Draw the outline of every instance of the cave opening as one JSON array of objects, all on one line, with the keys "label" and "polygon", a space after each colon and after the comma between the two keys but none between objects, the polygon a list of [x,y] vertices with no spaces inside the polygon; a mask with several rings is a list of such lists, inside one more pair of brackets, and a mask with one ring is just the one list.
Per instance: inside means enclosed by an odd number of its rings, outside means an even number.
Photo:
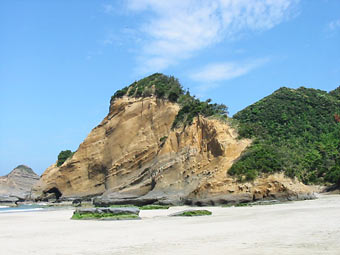
[{"label": "cave opening", "polygon": [[54,193],[57,200],[62,196],[62,194],[59,190],[58,188],[54,187],[45,192],[48,193]]}]

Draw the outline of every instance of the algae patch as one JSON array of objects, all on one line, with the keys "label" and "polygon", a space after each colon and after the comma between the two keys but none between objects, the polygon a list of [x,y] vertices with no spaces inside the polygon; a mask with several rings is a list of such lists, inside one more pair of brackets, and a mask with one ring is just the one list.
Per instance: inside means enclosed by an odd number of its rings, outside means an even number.
[{"label": "algae patch", "polygon": [[184,210],[186,211],[182,211],[171,215],[172,216],[184,216],[188,217],[199,216],[205,216],[212,215],[212,212],[207,210]]},{"label": "algae patch", "polygon": [[75,212],[71,218],[71,219],[76,220],[89,220],[93,219],[100,220],[120,220],[135,219],[139,219],[141,218],[137,215],[131,214],[118,214],[120,215],[109,213],[103,213],[105,214],[99,213],[90,213],[82,214]]}]

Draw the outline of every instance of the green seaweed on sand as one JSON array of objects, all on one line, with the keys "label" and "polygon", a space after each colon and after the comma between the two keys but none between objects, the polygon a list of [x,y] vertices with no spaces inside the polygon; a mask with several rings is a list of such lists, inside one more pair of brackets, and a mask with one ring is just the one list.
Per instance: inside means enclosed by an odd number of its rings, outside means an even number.
[{"label": "green seaweed on sand", "polygon": [[71,218],[71,219],[76,220],[96,219],[109,219],[114,220],[133,219],[139,219],[139,216],[134,214],[122,214],[104,213],[83,213],[81,214],[77,212],[75,212]]},{"label": "green seaweed on sand", "polygon": [[189,217],[196,216],[203,216],[212,215],[212,212],[207,210],[186,210],[188,211],[184,211],[173,215],[174,216],[185,216]]},{"label": "green seaweed on sand", "polygon": [[169,209],[170,206],[168,205],[143,205],[145,206],[140,206],[139,209],[142,210],[149,210],[164,209]]}]

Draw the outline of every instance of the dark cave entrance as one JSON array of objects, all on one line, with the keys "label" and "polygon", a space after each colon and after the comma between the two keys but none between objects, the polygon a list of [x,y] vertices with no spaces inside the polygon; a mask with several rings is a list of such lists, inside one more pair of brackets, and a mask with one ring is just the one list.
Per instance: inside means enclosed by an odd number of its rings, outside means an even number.
[{"label": "dark cave entrance", "polygon": [[54,194],[57,200],[62,196],[62,194],[59,190],[58,188],[54,187],[45,192],[48,194],[50,193],[51,195],[51,193]]}]

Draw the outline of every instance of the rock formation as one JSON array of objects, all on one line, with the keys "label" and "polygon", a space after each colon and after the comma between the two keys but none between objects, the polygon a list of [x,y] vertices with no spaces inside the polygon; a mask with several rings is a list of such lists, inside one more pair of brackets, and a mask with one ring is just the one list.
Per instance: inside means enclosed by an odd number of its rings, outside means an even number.
[{"label": "rock formation", "polygon": [[10,203],[15,202],[26,199],[30,194],[31,189],[34,184],[39,180],[39,176],[30,168],[24,165],[19,165],[8,174],[8,175],[0,177],[0,202],[6,202]]},{"label": "rock formation", "polygon": [[32,189],[32,198],[39,200],[47,199],[51,194],[57,198],[68,199],[96,197],[95,203],[103,205],[124,203],[145,204],[153,203],[174,204],[213,204],[233,202],[251,201],[259,199],[288,198],[308,198],[311,194],[310,190],[300,182],[285,177],[281,174],[272,175],[259,178],[251,183],[240,183],[235,179],[228,176],[228,170],[252,141],[248,139],[238,139],[236,131],[227,123],[216,119],[199,116],[195,118],[192,124],[178,128],[172,129],[172,124],[180,108],[179,104],[152,96],[136,98],[125,96],[112,100],[109,113],[99,125],[93,129],[72,157],[68,159],[59,167],[55,164],[49,167]]}]

